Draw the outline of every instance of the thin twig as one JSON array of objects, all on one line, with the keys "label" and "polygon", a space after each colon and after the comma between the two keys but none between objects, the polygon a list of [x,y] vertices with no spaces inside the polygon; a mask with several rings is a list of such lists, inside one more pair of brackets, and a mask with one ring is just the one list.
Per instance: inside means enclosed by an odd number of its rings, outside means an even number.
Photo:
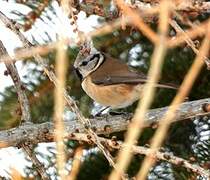
[{"label": "thin twig", "polygon": [[[156,159],[166,161],[173,164],[184,167],[191,170],[191,171],[204,176],[207,177],[209,177],[210,173],[209,171],[204,169],[198,165],[196,164],[192,164],[188,161],[182,158],[176,156],[170,153],[166,152],[164,152],[156,151],[154,155],[153,153],[153,158]],[[108,146],[108,149],[115,149],[122,150],[128,146],[121,141],[115,140],[115,138],[109,139],[101,137],[97,138],[102,142],[107,146]],[[79,142],[83,141],[88,143],[89,144],[91,143],[92,139],[91,139],[86,135],[88,134],[78,133],[74,133],[69,135],[71,136],[66,137],[71,140],[76,140]],[[131,149],[130,149],[132,153],[137,154],[146,155],[146,156],[150,154],[152,150],[149,148],[141,146],[132,145]]]},{"label": "thin twig", "polygon": [[36,169],[36,170],[40,176],[43,180],[48,180],[51,179],[47,176],[46,171],[43,164],[38,160],[35,154],[31,148],[30,145],[25,144],[27,143],[22,143],[21,146],[26,154],[29,156],[32,162]]},{"label": "thin twig", "polygon": [[[45,55],[50,52],[54,50],[55,50],[56,46],[56,43],[49,43],[48,45],[44,45],[32,46],[34,47],[20,49],[15,51],[13,56],[12,58],[7,54],[2,54],[0,61],[1,62],[12,62],[28,60],[27,58],[29,58],[37,55],[37,54],[41,55]],[[30,58],[29,60],[31,60]]]},{"label": "thin twig", "polygon": [[165,116],[163,117],[161,122],[155,134],[152,139],[151,146],[151,152],[144,160],[141,168],[136,178],[141,180],[146,179],[147,173],[148,173],[150,168],[154,163],[155,161],[152,156],[155,153],[162,143],[166,135],[171,123],[176,116],[176,111],[179,106],[184,100],[190,91],[192,86],[204,63],[203,59],[209,51],[210,45],[210,40],[209,42],[210,36],[210,22],[209,25],[207,29],[207,34],[203,42],[198,54],[195,59],[193,64],[185,77],[185,78],[178,92]]},{"label": "thin twig", "polygon": [[[185,40],[186,42],[191,48],[195,53],[196,54],[200,53],[199,52],[199,50],[197,49],[195,44],[185,32],[179,25],[175,20],[171,20],[173,21],[170,21],[171,26],[175,29],[177,33],[181,33],[181,34],[185,35]],[[209,58],[205,56],[204,58],[203,58],[208,68],[210,68],[210,60]]]},{"label": "thin twig", "polygon": [[129,7],[130,6],[127,6],[123,0],[115,0],[117,4],[122,11],[123,14],[131,18],[132,20],[131,22],[137,27],[138,27],[139,30],[149,39],[154,43],[157,43],[158,42],[158,38],[154,31],[146,24],[144,23],[143,19],[139,16],[138,12],[137,12]]},{"label": "thin twig", "polygon": [[[25,88],[21,80],[16,67],[14,63],[10,60],[11,61],[5,62],[5,65],[7,69],[8,73],[13,81],[18,96],[18,100],[20,105],[21,115],[21,122],[30,122],[31,120],[29,104],[28,99],[25,92]],[[3,54],[7,54],[9,56],[6,49],[3,44],[1,40],[0,42],[0,59]]]},{"label": "thin twig", "polygon": [[199,26],[191,28],[192,29],[185,30],[185,34],[179,34],[176,36],[168,39],[168,46],[171,48],[173,48],[182,44],[186,41],[185,40],[186,35],[191,39],[193,39],[199,36],[201,37],[201,36],[205,35],[206,31],[207,27],[208,29],[208,24],[210,20],[209,19],[205,21],[200,24]]}]

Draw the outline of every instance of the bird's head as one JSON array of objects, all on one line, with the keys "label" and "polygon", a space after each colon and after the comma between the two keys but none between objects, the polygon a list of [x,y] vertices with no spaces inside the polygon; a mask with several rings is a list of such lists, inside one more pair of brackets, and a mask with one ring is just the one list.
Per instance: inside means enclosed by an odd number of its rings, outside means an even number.
[{"label": "bird's head", "polygon": [[103,63],[105,59],[104,55],[101,52],[97,51],[93,51],[95,52],[90,52],[89,56],[83,57],[82,56],[77,58],[74,63],[74,67],[78,76],[82,79],[83,79],[93,72]]}]

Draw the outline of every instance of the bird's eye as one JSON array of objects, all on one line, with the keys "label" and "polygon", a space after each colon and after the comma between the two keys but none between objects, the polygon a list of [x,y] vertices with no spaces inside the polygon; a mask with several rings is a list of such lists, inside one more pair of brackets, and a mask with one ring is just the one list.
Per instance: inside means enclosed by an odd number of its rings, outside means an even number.
[{"label": "bird's eye", "polygon": [[83,61],[81,64],[81,66],[86,66],[88,63],[88,61]]}]

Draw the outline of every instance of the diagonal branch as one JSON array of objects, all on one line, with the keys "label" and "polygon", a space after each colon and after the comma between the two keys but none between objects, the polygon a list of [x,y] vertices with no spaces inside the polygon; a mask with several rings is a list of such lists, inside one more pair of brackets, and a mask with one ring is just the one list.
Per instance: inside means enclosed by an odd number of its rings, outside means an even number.
[{"label": "diagonal branch", "polygon": [[209,25],[206,31],[206,35],[199,50],[199,52],[194,61],[191,67],[185,77],[183,81],[177,94],[169,107],[169,108],[166,114],[162,119],[162,120],[151,141],[151,153],[146,157],[145,158],[142,164],[142,166],[138,174],[137,175],[137,179],[145,179],[149,170],[154,163],[155,161],[152,157],[156,150],[160,147],[163,142],[163,141],[166,136],[171,123],[176,116],[176,111],[179,106],[184,100],[185,98],[189,93],[195,80],[204,64],[203,58],[206,56],[209,51],[210,43],[209,39],[210,37],[210,32],[209,27],[210,29],[210,22]]},{"label": "diagonal branch", "polygon": [[[14,33],[18,35],[22,42],[24,42],[28,45],[21,49],[17,50],[14,55],[14,59],[12,59],[6,54],[2,55],[2,57],[0,60],[0,62],[15,61],[22,59],[23,60],[30,57],[36,57],[37,60],[40,60],[40,63],[44,63],[43,64],[44,67],[45,65],[43,60],[40,55],[45,55],[56,48],[56,43],[50,43],[47,45],[43,45],[33,46],[23,35],[19,30],[19,26],[10,22],[10,19],[9,19],[0,12],[0,18]],[[173,48],[182,44],[185,42],[186,36],[190,38],[191,39],[195,39],[196,37],[203,36],[208,25],[208,20],[207,20],[203,22],[198,26],[196,26],[190,29],[185,30],[185,34],[180,34],[174,37],[168,39],[168,43],[169,48]],[[121,20],[122,18],[119,18],[114,21],[105,24],[99,28],[89,32],[89,33],[85,34],[85,36],[90,37],[94,37],[105,34],[110,33],[121,26]],[[123,19],[125,24],[131,24],[130,19],[132,19],[128,17],[124,17],[124,19]],[[37,54],[39,54],[39,58],[38,58]]]},{"label": "diagonal branch", "polygon": [[[79,121],[84,127],[89,134],[95,139],[95,142],[99,148],[104,154],[107,159],[112,166],[115,167],[113,159],[111,155],[103,146],[97,138],[98,138],[96,133],[90,128],[91,124],[89,120],[82,115],[75,101],[70,97],[65,89],[63,89],[64,98],[67,104],[71,111],[75,113]],[[44,60],[39,54],[33,56],[35,59],[43,69],[46,74],[50,80],[51,81],[53,82],[56,88],[58,88],[58,81],[53,71],[48,68],[48,66],[44,61]],[[24,45],[25,48],[29,48],[33,46],[25,37],[7,17],[4,16],[6,15],[0,14],[0,17],[3,17],[4,23],[9,26],[14,33],[17,34],[20,39]]]},{"label": "diagonal branch", "polygon": [[[199,50],[197,49],[195,44],[185,32],[179,25],[175,20],[172,20],[170,23],[170,24],[176,31],[176,32],[184,35],[184,38],[186,42],[191,48],[195,53],[196,54],[200,53],[199,52]],[[209,58],[205,56],[204,59],[204,60],[206,64],[208,69],[210,69],[210,60]]]},{"label": "diagonal branch", "polygon": [[26,154],[29,156],[36,169],[36,170],[39,174],[43,180],[49,180],[49,179],[46,174],[44,166],[37,158],[34,152],[33,152],[31,147],[25,142],[26,143],[22,143],[21,146]]},{"label": "diagonal branch", "polygon": [[[5,63],[7,70],[8,74],[10,75],[12,79],[17,92],[18,98],[19,104],[20,102],[21,114],[21,122],[30,122],[31,118],[30,113],[29,103],[25,92],[25,88],[21,80],[16,67],[14,63],[11,61],[7,61],[9,62],[5,62]],[[7,51],[2,42],[1,40],[0,42],[0,59],[3,54],[7,54],[8,55]]]},{"label": "diagonal branch", "polygon": [[[148,110],[151,105],[155,92],[155,88],[154,83],[155,85],[158,81],[161,74],[161,69],[164,61],[164,57],[166,53],[167,48],[167,44],[166,42],[168,29],[169,15],[169,7],[170,3],[165,0],[162,0],[160,6],[160,13],[159,18],[160,16],[159,27],[159,33],[158,40],[155,44],[155,48],[153,53],[152,56],[151,62],[151,66],[148,73],[148,81],[144,86],[142,92],[138,95],[142,97],[140,102],[138,104],[137,108],[136,108],[134,116],[128,128],[124,142],[127,146],[119,152],[117,159],[116,166],[117,166],[117,170],[114,169],[111,173],[109,177],[109,180],[116,180],[120,179],[120,174],[125,172],[130,162],[132,157],[132,153],[130,152],[132,145],[134,145],[140,134],[142,133],[143,129],[143,125],[145,120],[145,116]],[[123,4],[121,0],[117,0],[118,4]]]}]

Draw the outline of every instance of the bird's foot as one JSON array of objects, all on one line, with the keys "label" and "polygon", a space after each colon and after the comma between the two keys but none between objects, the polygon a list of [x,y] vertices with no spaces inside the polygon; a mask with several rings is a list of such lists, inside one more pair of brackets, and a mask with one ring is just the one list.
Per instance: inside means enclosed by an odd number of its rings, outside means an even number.
[{"label": "bird's foot", "polygon": [[118,111],[111,111],[110,110],[109,115],[113,116],[120,115],[126,115],[127,113],[126,112]]},{"label": "bird's foot", "polygon": [[102,116],[104,111],[110,108],[109,107],[108,105],[107,107],[103,108],[98,112],[94,115],[91,116],[95,117],[101,117]]}]

